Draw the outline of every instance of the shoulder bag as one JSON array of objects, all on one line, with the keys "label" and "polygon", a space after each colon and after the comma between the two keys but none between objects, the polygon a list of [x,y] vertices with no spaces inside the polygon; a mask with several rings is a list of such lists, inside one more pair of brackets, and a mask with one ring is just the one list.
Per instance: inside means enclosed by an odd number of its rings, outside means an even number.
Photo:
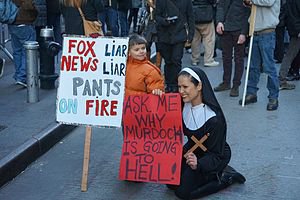
[{"label": "shoulder bag", "polygon": [[81,8],[78,8],[78,10],[81,16],[83,23],[84,28],[85,36],[89,36],[93,34],[98,34],[102,36],[104,35],[103,33],[102,26],[101,22],[97,20],[96,21],[92,21],[86,20],[82,11]]}]

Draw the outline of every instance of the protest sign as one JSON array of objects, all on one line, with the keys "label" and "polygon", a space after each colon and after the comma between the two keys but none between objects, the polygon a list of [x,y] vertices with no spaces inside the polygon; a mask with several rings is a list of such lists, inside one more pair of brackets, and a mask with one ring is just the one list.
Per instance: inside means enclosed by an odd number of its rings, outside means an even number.
[{"label": "protest sign", "polygon": [[61,61],[59,84],[57,95],[57,104],[56,113],[58,122],[70,124],[80,124],[102,126],[109,126],[120,127],[121,125],[124,90],[125,76],[128,47],[128,38],[107,38],[103,37],[99,38],[75,37],[64,37],[63,49]]},{"label": "protest sign", "polygon": [[124,100],[123,115],[123,139],[124,139],[120,165],[119,178],[122,180],[128,180],[146,182],[151,182],[167,184],[180,184],[180,177],[183,137],[181,111],[181,102],[179,94],[170,93],[161,96],[151,95],[153,94],[134,96],[129,96]]}]

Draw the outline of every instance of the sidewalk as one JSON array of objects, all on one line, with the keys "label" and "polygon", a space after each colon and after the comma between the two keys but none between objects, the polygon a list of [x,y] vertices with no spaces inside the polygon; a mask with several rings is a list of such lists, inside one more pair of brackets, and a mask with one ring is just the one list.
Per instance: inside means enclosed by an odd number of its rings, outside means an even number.
[{"label": "sidewalk", "polygon": [[0,56],[6,60],[3,76],[0,79],[0,178],[0,187],[20,173],[33,161],[49,149],[56,143],[72,130],[75,126],[59,125],[55,120],[56,89],[50,90],[39,90],[39,102],[35,103],[27,103],[27,89],[15,84],[13,77],[14,71],[14,66],[11,60],[2,52],[0,52]]},{"label": "sidewalk", "polygon": [[[268,92],[266,88],[266,74],[261,74],[257,103],[241,107],[238,102],[242,95],[243,83],[240,89],[240,97],[229,97],[229,91],[215,93],[227,119],[227,140],[232,150],[231,165],[245,176],[247,180],[243,185],[237,184],[217,193],[204,198],[208,200],[214,199],[231,200],[247,200],[251,199],[260,200],[294,200],[299,199],[300,175],[300,148],[299,143],[300,137],[299,133],[300,125],[299,121],[300,117],[299,107],[300,99],[300,81],[295,81],[296,89],[289,91],[280,91],[279,108],[275,111],[266,111]],[[25,172],[0,189],[0,199],[11,200],[21,199],[26,200],[37,200],[46,199],[65,200],[84,199],[107,200],[123,199],[138,200],[142,199],[149,200],[176,200],[173,191],[168,190],[163,184],[145,183],[132,183],[118,180],[119,166],[119,161],[122,145],[122,134],[120,129],[98,128],[94,127],[91,144],[88,186],[88,192],[81,192],[80,187],[82,171],[83,152],[85,133],[83,125],[79,127],[28,167]],[[21,99],[13,100],[28,106],[25,110],[29,111],[39,104],[49,105],[43,107],[41,112],[54,116],[55,91],[41,91],[43,95],[40,102],[29,106],[25,103],[25,96]],[[215,67],[203,67],[203,62],[198,66],[207,73],[213,87],[218,85],[222,77],[222,65]],[[185,54],[183,60],[183,66],[190,66],[190,54]],[[216,61],[221,61],[221,55],[219,51]],[[36,117],[31,119],[40,122],[41,118]],[[16,93],[22,92],[24,96],[26,91],[14,91]],[[54,123],[54,118],[49,117],[50,121]],[[20,115],[13,115],[17,120]],[[14,87],[11,83],[8,87]],[[4,87],[1,86],[1,93]],[[10,76],[8,81],[12,81]],[[23,122],[23,126],[28,125]]]}]

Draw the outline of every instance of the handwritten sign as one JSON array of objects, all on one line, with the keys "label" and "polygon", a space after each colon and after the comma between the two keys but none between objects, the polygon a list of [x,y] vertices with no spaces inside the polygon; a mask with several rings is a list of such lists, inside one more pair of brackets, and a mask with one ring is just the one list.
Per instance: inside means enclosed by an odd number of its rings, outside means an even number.
[{"label": "handwritten sign", "polygon": [[128,38],[95,38],[73,37],[64,37],[63,49],[61,61],[59,84],[57,95],[57,106],[56,111],[57,117],[57,121],[69,124],[78,124],[104,126],[110,126],[121,127],[124,91],[125,76],[128,47]]},{"label": "handwritten sign", "polygon": [[128,180],[146,182],[151,182],[167,184],[175,184],[179,185],[180,181],[180,175],[182,152],[183,137],[181,111],[181,105],[180,96],[177,94],[166,94],[161,97],[150,94],[148,95],[134,96],[130,96],[125,100],[123,110],[123,137],[124,141],[123,146],[120,165],[119,178],[122,180]]}]

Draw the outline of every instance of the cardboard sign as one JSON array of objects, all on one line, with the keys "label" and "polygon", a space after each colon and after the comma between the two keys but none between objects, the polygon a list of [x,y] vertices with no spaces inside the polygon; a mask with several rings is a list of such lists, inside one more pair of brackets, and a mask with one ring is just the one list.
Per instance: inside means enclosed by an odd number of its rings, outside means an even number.
[{"label": "cardboard sign", "polygon": [[123,146],[120,165],[119,178],[122,180],[128,180],[146,182],[151,182],[167,184],[175,184],[179,185],[180,181],[180,176],[182,153],[183,137],[181,111],[181,102],[179,94],[166,94],[161,97],[150,94],[148,95],[130,96],[125,100],[123,110]]},{"label": "cardboard sign", "polygon": [[128,46],[128,38],[106,38],[64,37],[63,49],[61,61],[59,84],[57,95],[57,104],[56,113],[58,122],[70,124],[78,124],[102,126],[108,126],[121,127],[124,91],[125,76]]}]

